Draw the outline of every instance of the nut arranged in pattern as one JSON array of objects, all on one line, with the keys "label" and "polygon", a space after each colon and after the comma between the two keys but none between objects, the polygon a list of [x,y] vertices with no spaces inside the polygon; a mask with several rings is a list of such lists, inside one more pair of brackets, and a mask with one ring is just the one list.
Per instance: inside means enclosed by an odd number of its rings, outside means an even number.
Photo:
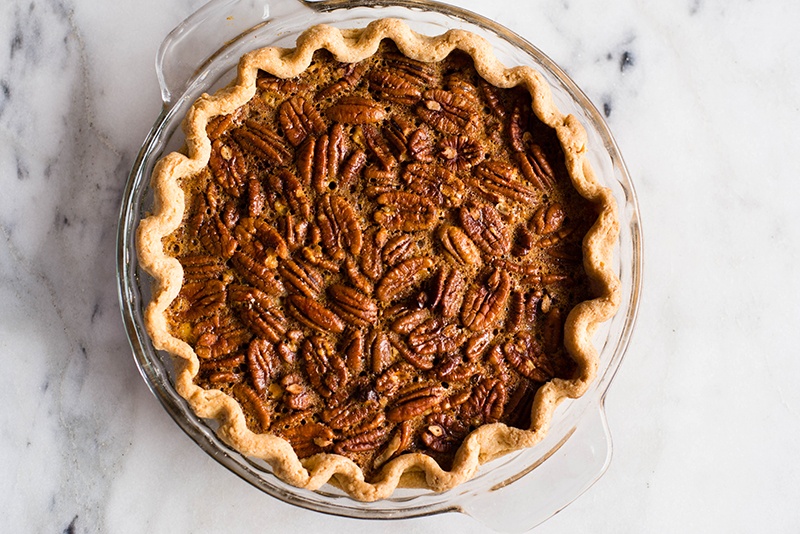
[{"label": "nut arranged in pattern", "polygon": [[378,54],[357,64],[339,64],[326,52],[318,52],[309,70],[288,81],[261,72],[256,97],[234,113],[213,119],[206,128],[213,146],[207,169],[181,183],[188,199],[183,225],[163,242],[184,267],[184,285],[168,312],[173,335],[189,342],[202,362],[196,384],[228,393],[240,403],[252,431],[272,433],[287,439],[301,458],[324,452],[347,456],[360,465],[369,480],[391,457],[410,452],[428,453],[447,470],[462,440],[476,427],[497,422],[528,429],[532,399],[539,386],[555,377],[570,378],[576,368],[561,342],[564,320],[574,305],[592,297],[582,265],[581,240],[596,216],[590,204],[574,191],[563,164],[564,157],[555,134],[533,116],[526,88],[498,89],[479,78],[468,55],[455,52],[438,64],[420,63],[400,54],[386,41]]}]

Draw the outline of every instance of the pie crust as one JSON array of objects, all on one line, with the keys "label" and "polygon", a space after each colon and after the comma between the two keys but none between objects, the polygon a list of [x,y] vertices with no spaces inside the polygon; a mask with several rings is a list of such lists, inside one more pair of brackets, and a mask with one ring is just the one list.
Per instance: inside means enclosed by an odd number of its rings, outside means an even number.
[{"label": "pie crust", "polygon": [[[554,410],[563,399],[580,397],[595,377],[599,357],[591,339],[599,323],[610,318],[618,308],[620,297],[619,281],[612,269],[612,255],[619,230],[613,193],[597,181],[586,157],[586,134],[575,117],[558,112],[545,79],[530,67],[506,68],[496,59],[489,43],[479,36],[455,29],[433,38],[415,33],[400,20],[383,18],[362,29],[342,30],[323,25],[312,27],[299,37],[295,49],[263,48],[242,56],[236,81],[212,95],[203,94],[190,109],[183,125],[186,137],[184,153],[170,153],[157,163],[152,175],[153,213],[140,223],[137,244],[141,266],[155,278],[152,300],[145,310],[145,322],[155,348],[174,355],[176,389],[199,417],[218,420],[218,436],[242,454],[267,461],[279,478],[295,486],[315,491],[330,482],[358,501],[373,501],[390,497],[398,486],[427,488],[434,491],[445,491],[473,477],[482,464],[507,453],[537,444],[547,433]],[[526,87],[530,92],[533,112],[539,120],[555,131],[564,154],[566,169],[577,192],[592,204],[598,216],[582,241],[583,267],[595,298],[580,303],[570,311],[564,325],[563,343],[578,368],[571,379],[555,378],[539,387],[532,404],[530,429],[524,430],[497,423],[481,425],[465,438],[448,471],[442,468],[432,457],[418,452],[402,454],[385,463],[379,473],[368,482],[357,463],[339,454],[321,453],[301,460],[287,441],[275,435],[255,433],[249,429],[240,403],[219,389],[206,389],[194,383],[201,364],[192,346],[171,334],[166,312],[181,290],[184,273],[180,262],[166,253],[163,240],[182,224],[187,207],[180,181],[205,169],[211,155],[211,141],[205,130],[211,118],[232,113],[255,96],[258,71],[262,70],[280,78],[293,78],[307,69],[316,50],[327,49],[338,62],[356,63],[375,54],[383,39],[390,39],[407,58],[428,62],[443,61],[455,48],[469,54],[480,77],[497,88]]]}]

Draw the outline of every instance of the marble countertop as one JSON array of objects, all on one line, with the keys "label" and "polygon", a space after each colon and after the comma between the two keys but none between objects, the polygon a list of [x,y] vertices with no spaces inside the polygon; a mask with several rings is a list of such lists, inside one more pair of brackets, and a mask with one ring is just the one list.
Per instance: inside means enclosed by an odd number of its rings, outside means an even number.
[{"label": "marble countertop", "polygon": [[[562,66],[607,116],[639,193],[645,240],[645,282],[636,334],[607,398],[607,414],[614,441],[614,457],[606,474],[578,500],[538,528],[536,532],[797,532],[800,528],[800,387],[800,283],[794,266],[800,259],[800,160],[796,146],[800,130],[800,40],[796,37],[800,6],[797,2],[725,0],[596,3],[588,0],[459,0],[457,5],[480,12],[526,37]],[[96,0],[11,0],[0,5],[0,185],[0,353],[5,366],[0,391],[0,530],[11,532],[201,532],[205,531],[334,532],[486,532],[486,527],[458,513],[382,524],[324,516],[283,504],[242,482],[199,449],[171,420],[137,373],[120,317],[115,278],[115,242],[118,210],[126,177],[144,138],[161,107],[153,63],[157,47],[169,30],[202,4],[202,0],[111,2]]]}]

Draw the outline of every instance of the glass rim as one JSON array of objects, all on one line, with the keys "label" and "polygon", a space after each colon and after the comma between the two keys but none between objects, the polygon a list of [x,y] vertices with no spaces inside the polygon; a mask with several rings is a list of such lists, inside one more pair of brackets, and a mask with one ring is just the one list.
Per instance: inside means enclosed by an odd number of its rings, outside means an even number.
[{"label": "glass rim", "polygon": [[[139,271],[135,250],[135,231],[141,216],[142,202],[149,188],[149,176],[145,176],[147,165],[159,156],[156,152],[170,126],[174,129],[181,104],[192,90],[190,83],[184,94],[171,105],[162,109],[139,152],[127,181],[120,210],[117,240],[117,268],[118,290],[123,321],[138,369],[148,387],[180,427],[206,452],[232,472],[264,492],[285,502],[328,514],[365,519],[409,518],[462,510],[463,497],[473,490],[469,481],[450,491],[437,494],[431,492],[418,504],[411,503],[416,497],[397,497],[407,505],[398,510],[393,503],[389,508],[379,503],[363,503],[349,499],[349,504],[334,494],[329,498],[334,502],[321,502],[317,493],[288,486],[272,475],[265,478],[262,466],[231,449],[218,438],[208,422],[197,417],[175,390],[143,326],[142,275]],[[601,370],[584,396],[571,402],[580,411],[577,421],[591,409],[602,411],[605,395],[628,347],[636,320],[642,284],[643,247],[638,203],[634,187],[613,135],[599,111],[564,71],[537,48],[519,35],[488,19],[460,8],[437,3],[417,0],[381,1],[336,1],[313,2],[294,0],[305,5],[314,5],[318,11],[328,13],[359,8],[394,7],[409,9],[411,16],[420,9],[454,18],[489,31],[532,58],[536,67],[549,71],[580,109],[602,140],[623,197],[617,199],[620,204],[621,240],[624,233],[630,240],[630,275],[620,312],[625,314],[610,356],[601,363]],[[556,435],[541,456],[547,457],[560,448],[571,433],[568,427],[560,436]],[[379,9],[374,18],[384,18]],[[597,350],[602,356],[607,350],[603,347]],[[195,82],[204,80],[200,71]],[[508,455],[515,458],[526,451]]]}]

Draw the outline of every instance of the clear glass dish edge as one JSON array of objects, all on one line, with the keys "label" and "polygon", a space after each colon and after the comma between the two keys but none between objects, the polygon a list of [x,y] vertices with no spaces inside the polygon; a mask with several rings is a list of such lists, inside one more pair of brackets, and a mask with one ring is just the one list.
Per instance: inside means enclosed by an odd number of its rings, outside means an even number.
[{"label": "clear glass dish edge", "polygon": [[[132,208],[139,206],[145,193],[146,163],[164,148],[162,138],[165,128],[180,110],[181,104],[194,99],[190,93],[198,81],[197,77],[188,84],[184,95],[171,106],[165,98],[165,107],[145,141],[129,177],[120,214],[117,255],[120,302],[123,318],[138,368],[149,388],[185,432],[215,459],[247,481],[267,493],[286,502],[325,513],[364,518],[403,518],[453,511],[464,512],[474,516],[481,515],[470,509],[469,492],[453,490],[440,495],[444,497],[418,506],[406,506],[399,510],[387,510],[351,501],[352,507],[340,502],[330,505],[318,501],[315,494],[294,488],[283,488],[264,479],[259,467],[248,460],[240,458],[217,438],[212,429],[202,422],[198,422],[184,401],[170,388],[168,371],[146,355],[149,340],[139,320],[142,308],[141,282],[135,261],[133,242],[138,212]],[[592,391],[592,397],[586,396],[573,403],[582,404],[580,420],[588,410],[600,418],[608,448],[607,457],[600,469],[589,476],[582,489],[562,505],[534,519],[537,524],[567,505],[595,482],[606,469],[611,453],[611,444],[603,412],[603,399],[628,345],[635,321],[641,289],[642,244],[637,200],[633,186],[613,137],[602,117],[583,92],[547,56],[517,35],[491,22],[491,30],[506,40],[510,39],[538,56],[579,103],[601,136],[625,202],[620,208],[623,217],[622,233],[628,233],[631,241],[631,279],[629,295],[624,295],[625,322],[616,340],[615,349]],[[388,4],[384,2],[336,2],[324,2],[327,10]],[[439,12],[451,10],[449,6],[424,2],[400,2],[404,4],[435,6]],[[553,462],[552,457],[565,443],[557,443],[547,451],[548,462]],[[472,16],[481,23],[487,19],[458,9],[456,17]],[[525,529],[535,526],[529,522]],[[486,518],[476,517],[486,523]]]}]

